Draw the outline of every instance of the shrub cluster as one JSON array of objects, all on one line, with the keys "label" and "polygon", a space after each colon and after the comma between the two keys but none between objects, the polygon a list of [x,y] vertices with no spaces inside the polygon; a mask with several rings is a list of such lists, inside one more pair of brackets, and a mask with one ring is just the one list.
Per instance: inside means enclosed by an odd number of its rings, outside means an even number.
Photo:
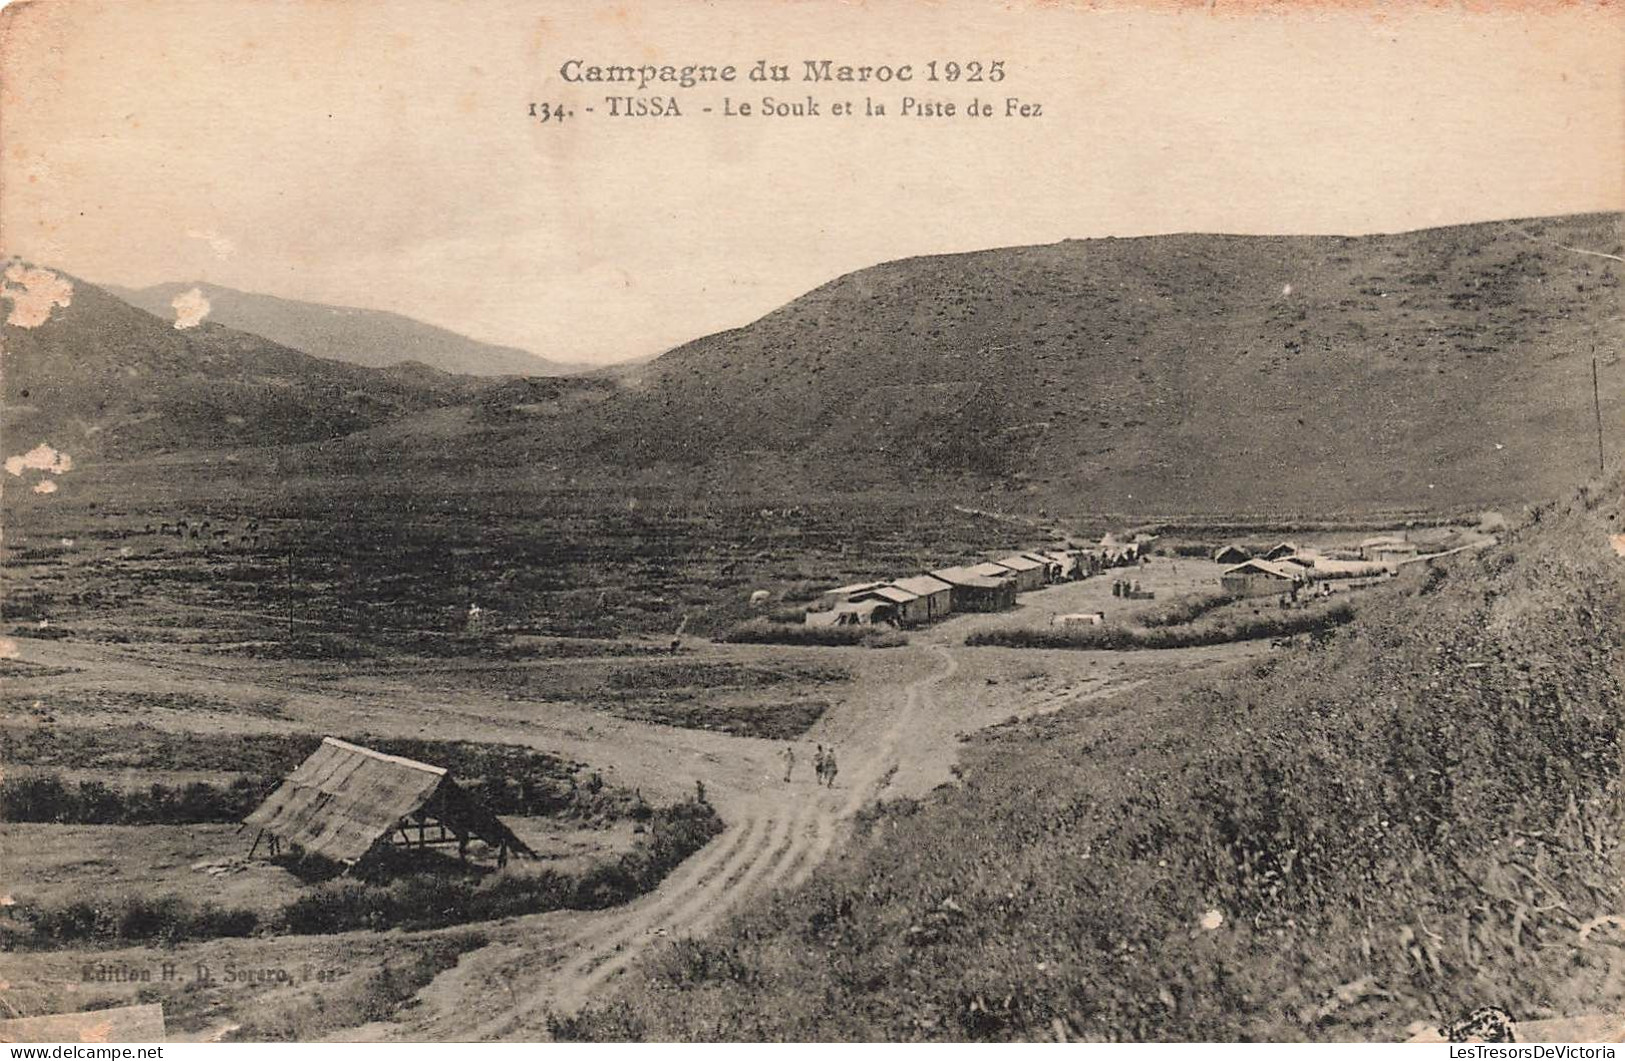
[{"label": "shrub cluster", "polygon": [[736,687],[755,687],[801,681],[819,683],[847,681],[852,673],[844,667],[810,663],[788,663],[766,666],[729,662],[659,662],[642,666],[614,668],[606,676],[607,685],[616,689],[630,689],[688,687],[707,688]]},{"label": "shrub cluster", "polygon": [[705,704],[686,697],[670,699],[658,696],[648,696],[611,708],[621,717],[683,727],[703,729],[735,735],[773,740],[794,740],[816,723],[830,707],[829,701],[821,698],[789,699],[753,702],[746,704],[731,703]]},{"label": "shrub cluster", "polygon": [[907,644],[907,636],[900,631],[890,627],[866,625],[840,626],[809,626],[805,624],[771,622],[764,619],[753,619],[735,626],[721,638],[725,642],[828,647],[856,646],[874,648],[898,647]]},{"label": "shrub cluster", "polygon": [[1165,649],[1206,646],[1269,637],[1285,637],[1303,633],[1320,634],[1353,620],[1354,608],[1344,600],[1323,607],[1222,617],[1179,625],[1142,629],[1119,624],[1057,628],[1014,628],[979,631],[966,638],[966,645],[1026,648],[1063,648],[1105,650]]}]

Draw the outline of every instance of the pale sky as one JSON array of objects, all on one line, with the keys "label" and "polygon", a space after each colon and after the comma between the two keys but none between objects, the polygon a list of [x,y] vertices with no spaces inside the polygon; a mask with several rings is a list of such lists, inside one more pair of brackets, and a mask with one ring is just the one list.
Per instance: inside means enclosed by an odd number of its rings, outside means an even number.
[{"label": "pale sky", "polygon": [[[388,309],[557,359],[605,361],[650,354],[719,329],[743,324],[839,274],[897,257],[1085,237],[1183,231],[1358,234],[1485,219],[1625,208],[1625,20],[1617,10],[1529,2],[1380,14],[1354,0],[1307,5],[912,3],[623,1],[619,4],[317,0],[45,0],[8,13],[0,118],[0,238],[6,251],[97,281],[131,285],[194,279],[294,298]],[[732,84],[673,91],[685,113],[674,120],[614,119],[602,112],[614,86],[564,85],[557,68],[572,56],[600,63],[793,63],[809,58],[922,66],[928,59],[1003,59],[1008,76],[998,85],[825,86]],[[828,101],[906,95],[1042,102],[1040,118],[862,119],[829,116]],[[723,99],[802,98],[813,90],[826,105],[820,117],[772,120],[699,113]],[[575,106],[576,118],[543,126],[524,116],[531,100]]]}]

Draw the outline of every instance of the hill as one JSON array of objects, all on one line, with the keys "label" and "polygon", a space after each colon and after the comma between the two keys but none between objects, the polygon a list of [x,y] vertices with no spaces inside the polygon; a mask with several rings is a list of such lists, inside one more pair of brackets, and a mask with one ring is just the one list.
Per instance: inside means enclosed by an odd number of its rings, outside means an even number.
[{"label": "hill", "polygon": [[1520,502],[1559,493],[1596,467],[1590,355],[1600,354],[1605,419],[1616,441],[1625,416],[1620,277],[1621,217],[1609,214],[1482,224],[1364,237],[1165,236],[1087,240],[891,262],[838,278],[742,328],[699,339],[616,376],[624,392],[569,415],[516,427],[500,448],[516,461],[556,460],[717,484],[758,483],[790,493],[874,488],[1010,494],[1009,507],[1129,512],[1335,513],[1379,509],[1435,510]]},{"label": "hill", "polygon": [[208,320],[261,337],[313,356],[371,367],[386,367],[411,360],[453,374],[478,375],[560,376],[586,370],[589,365],[554,362],[518,348],[488,344],[396,313],[291,300],[203,283],[169,283],[138,289],[109,286],[105,289],[135,306],[162,318],[174,320],[174,299],[196,288],[209,302]]},{"label": "hill", "polygon": [[[339,413],[334,401],[309,429],[186,435],[196,441],[321,442],[283,457],[284,465],[317,476],[344,476],[359,468],[465,477],[470,452],[484,472],[535,486],[613,481],[632,487],[787,497],[930,493],[990,509],[1065,517],[1336,519],[1496,509],[1559,495],[1597,467],[1590,366],[1597,353],[1607,444],[1616,448],[1625,424],[1620,214],[1594,214],[1357,237],[1163,236],[1084,240],[888,262],[838,278],[744,327],[694,340],[650,362],[606,372],[482,388],[406,367],[353,384],[385,409]],[[185,333],[145,316],[144,343],[231,342],[212,315]],[[298,387],[290,375],[275,393],[350,386],[326,366]],[[406,416],[415,409],[461,402],[467,408],[432,417]],[[160,443],[134,434],[121,451]],[[185,404],[177,380],[165,379],[172,401]]]},{"label": "hill", "polygon": [[[35,269],[35,287],[63,288],[67,304],[51,303],[28,320],[22,309],[37,305],[23,284],[7,282],[13,310],[2,330],[5,353],[4,412],[8,455],[43,442],[77,457],[89,454],[118,458],[169,450],[283,444],[325,439],[399,419],[404,415],[472,400],[486,384],[417,365],[373,369],[316,358],[210,321],[182,330],[68,274]],[[15,266],[13,275],[24,276],[26,267]]]},{"label": "hill", "polygon": [[1542,506],[1498,548],[1411,571],[1325,642],[1179,683],[1150,686],[985,731],[968,742],[956,781],[925,800],[884,802],[865,814],[847,847],[800,888],[766,898],[705,939],[672,941],[627,977],[616,999],[554,1029],[566,1037],[620,1040],[872,1041],[1053,1039],[1402,1041],[1413,1022],[1446,1023],[1481,1005],[1502,1006],[1520,1020],[1621,1011],[1625,934],[1620,927],[1625,699],[1625,560],[1609,543],[1621,531],[1623,482],[1618,478],[1559,507]]}]

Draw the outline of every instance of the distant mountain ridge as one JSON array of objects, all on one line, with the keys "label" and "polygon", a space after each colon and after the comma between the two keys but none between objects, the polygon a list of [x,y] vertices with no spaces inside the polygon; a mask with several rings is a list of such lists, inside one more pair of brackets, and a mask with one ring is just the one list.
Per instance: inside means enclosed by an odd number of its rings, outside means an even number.
[{"label": "distant mountain ridge", "polygon": [[584,371],[594,366],[552,361],[522,349],[490,344],[394,312],[319,304],[238,290],[207,283],[168,283],[137,289],[106,285],[105,289],[131,304],[157,316],[174,320],[173,299],[196,288],[211,304],[206,319],[314,356],[371,367],[386,367],[412,360],[446,372],[467,375],[559,376]]},{"label": "distant mountain ridge", "polygon": [[[1007,493],[1027,507],[1128,512],[1430,510],[1552,497],[1596,468],[1596,433],[1591,402],[1591,352],[1598,353],[1605,432],[1616,450],[1625,434],[1625,324],[1621,311],[1621,214],[1591,214],[1356,237],[1182,235],[1082,240],[889,262],[842,276],[743,327],[700,338],[618,376],[616,393],[558,416],[513,422],[492,451],[508,462],[641,475],[723,489],[749,484],[786,492],[888,490]],[[420,457],[398,438],[402,458]]]}]

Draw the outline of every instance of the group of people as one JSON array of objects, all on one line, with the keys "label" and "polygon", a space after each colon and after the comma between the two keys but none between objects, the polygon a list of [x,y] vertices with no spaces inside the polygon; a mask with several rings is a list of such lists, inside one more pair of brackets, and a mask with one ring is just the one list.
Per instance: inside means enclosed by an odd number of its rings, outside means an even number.
[{"label": "group of people", "polygon": [[[816,779],[819,785],[832,788],[838,771],[835,751],[832,745],[828,750],[821,744],[817,744],[814,762]],[[786,763],[784,779],[786,783],[791,782],[796,758],[795,745],[788,745],[782,753]]]}]

